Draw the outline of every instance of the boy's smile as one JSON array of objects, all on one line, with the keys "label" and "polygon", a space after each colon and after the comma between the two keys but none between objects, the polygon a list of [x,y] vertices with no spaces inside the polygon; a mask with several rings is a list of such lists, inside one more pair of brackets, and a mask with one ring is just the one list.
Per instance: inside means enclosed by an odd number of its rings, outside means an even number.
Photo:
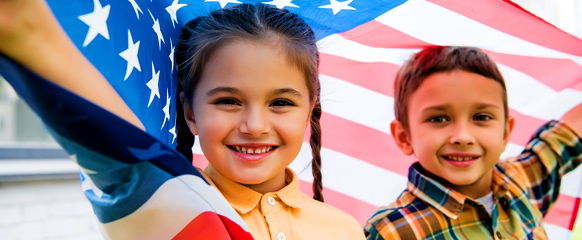
[{"label": "boy's smile", "polygon": [[426,78],[416,91],[410,96],[408,109],[409,123],[409,132],[404,131],[401,125],[398,121],[393,122],[392,127],[394,138],[406,155],[415,154],[428,176],[465,195],[475,198],[482,197],[491,191],[492,169],[497,162],[507,143],[513,124],[513,119],[505,120],[505,115],[501,84],[493,80],[480,75],[459,70],[449,72],[435,73]]},{"label": "boy's smile", "polygon": [[273,192],[285,186],[285,169],[294,159],[300,151],[311,110],[311,104],[306,81],[302,72],[294,64],[289,64],[288,59],[277,39],[266,40],[240,40],[231,42],[217,49],[206,63],[193,97],[190,107],[184,112],[192,133],[199,135],[201,149],[212,167],[228,179],[243,184],[260,193]]}]

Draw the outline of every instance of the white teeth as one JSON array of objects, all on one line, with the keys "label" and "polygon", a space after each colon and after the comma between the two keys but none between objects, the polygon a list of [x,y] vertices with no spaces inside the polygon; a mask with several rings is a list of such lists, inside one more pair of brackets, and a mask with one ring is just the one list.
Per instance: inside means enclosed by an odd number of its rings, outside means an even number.
[{"label": "white teeth", "polygon": [[245,147],[233,146],[235,150],[242,153],[251,154],[259,154],[271,151],[273,147],[272,146],[260,148],[255,149],[249,148],[248,149]]},{"label": "white teeth", "polygon": [[452,156],[448,157],[450,160],[457,161],[466,161],[471,160],[474,158],[472,157],[468,157],[462,158],[464,157],[457,157]]}]

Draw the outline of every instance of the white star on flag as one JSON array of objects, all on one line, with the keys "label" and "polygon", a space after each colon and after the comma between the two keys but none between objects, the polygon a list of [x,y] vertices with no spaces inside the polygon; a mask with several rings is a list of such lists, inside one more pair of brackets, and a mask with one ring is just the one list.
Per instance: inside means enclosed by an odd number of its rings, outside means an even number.
[{"label": "white star on flag", "polygon": [[161,71],[155,72],[155,68],[153,62],[152,63],[152,79],[146,84],[149,89],[151,90],[150,97],[148,105],[148,108],[152,102],[154,98],[154,96],[160,97],[158,85],[159,79],[159,72]]},{"label": "white star on flag", "polygon": [[339,2],[336,0],[330,0],[330,4],[328,5],[321,6],[318,8],[327,8],[332,9],[334,15],[338,13],[339,11],[344,10],[356,10],[355,8],[348,6],[353,0],[348,0],[343,2]]},{"label": "white star on flag", "polygon": [[221,8],[223,8],[229,3],[241,3],[241,2],[234,0],[205,0],[205,2],[219,2],[221,6]]},{"label": "white star on flag", "polygon": [[173,136],[172,143],[174,143],[174,140],[175,142],[177,135],[176,137],[175,127],[176,126],[172,127],[169,131]]},{"label": "white star on flag", "polygon": [[171,98],[167,89],[167,100],[166,104],[162,109],[165,115],[163,123],[161,129],[164,127],[167,118],[168,122],[170,119],[170,111],[169,113],[170,100]]},{"label": "white star on flag", "polygon": [[102,6],[99,0],[94,0],[94,12],[79,16],[78,18],[82,21],[89,26],[89,29],[83,44],[83,47],[85,47],[99,34],[108,40],[109,40],[109,35],[107,26],[106,22],[108,18],[110,10],[110,5]]},{"label": "white star on flag", "polygon": [[82,168],[80,171],[80,173],[84,176],[84,180],[81,183],[81,187],[83,192],[90,190],[99,198],[102,198],[103,194],[103,191],[98,188],[93,182],[88,175]]},{"label": "white star on flag", "polygon": [[128,62],[125,76],[124,81],[128,78],[134,68],[139,69],[137,70],[141,72],[141,70],[138,57],[137,58],[140,42],[141,41],[137,41],[134,45],[130,30],[128,28],[128,49],[125,50],[119,54],[119,55],[123,58]]},{"label": "white star on flag", "polygon": [[[138,20],[139,18],[139,14],[140,13],[144,14],[143,13],[140,7],[139,6],[135,1],[136,0],[128,0],[131,4],[136,14],[137,18]],[[137,12],[139,11],[139,13]]]},{"label": "white star on flag", "polygon": [[293,1],[291,0],[274,0],[270,2],[263,2],[263,4],[275,5],[277,8],[282,9],[287,6],[292,7],[300,8],[296,5],[291,3]]},{"label": "white star on flag", "polygon": [[170,39],[171,47],[171,52],[169,56],[169,57],[171,61],[172,66],[171,67],[171,73],[173,73],[174,65],[174,52],[175,48],[174,48],[171,40]]},{"label": "white star on flag", "polygon": [[186,4],[178,4],[178,1],[180,0],[174,0],[171,5],[165,8],[166,10],[170,15],[172,22],[173,27],[175,27],[175,23],[178,23],[176,14],[178,9],[179,10],[182,7],[188,5]]},{"label": "white star on flag", "polygon": [[159,21],[156,19],[154,17],[148,9],[148,11],[154,22],[154,25],[152,27],[157,36],[159,45],[159,49],[161,49],[161,42],[165,42],[160,28]]}]

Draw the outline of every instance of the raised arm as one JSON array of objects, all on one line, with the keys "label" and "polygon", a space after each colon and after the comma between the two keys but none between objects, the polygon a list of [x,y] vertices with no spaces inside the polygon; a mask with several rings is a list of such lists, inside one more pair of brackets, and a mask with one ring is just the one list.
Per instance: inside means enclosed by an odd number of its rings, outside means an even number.
[{"label": "raised arm", "polygon": [[580,136],[582,136],[582,103],[581,103],[567,112],[561,119],[561,121],[566,123]]},{"label": "raised arm", "polygon": [[105,78],[101,74],[82,54],[68,37],[52,13],[47,3],[43,0],[0,0],[0,52],[48,80],[84,98],[109,111],[141,129],[145,130],[143,125]]}]

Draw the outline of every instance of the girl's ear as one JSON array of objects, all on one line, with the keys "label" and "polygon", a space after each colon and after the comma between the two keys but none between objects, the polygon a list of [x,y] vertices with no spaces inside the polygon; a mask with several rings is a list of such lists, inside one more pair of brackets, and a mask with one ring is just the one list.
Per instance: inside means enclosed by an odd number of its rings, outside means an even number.
[{"label": "girl's ear", "polygon": [[414,154],[414,150],[407,132],[404,128],[401,122],[397,120],[393,120],[390,125],[391,129],[391,133],[397,145],[405,155],[409,156],[413,154]]},{"label": "girl's ear", "polygon": [[180,94],[180,100],[182,104],[184,113],[184,117],[188,126],[190,130],[193,135],[198,135],[198,131],[194,116],[192,107],[189,105],[188,101],[185,101],[184,94],[182,91]]}]

